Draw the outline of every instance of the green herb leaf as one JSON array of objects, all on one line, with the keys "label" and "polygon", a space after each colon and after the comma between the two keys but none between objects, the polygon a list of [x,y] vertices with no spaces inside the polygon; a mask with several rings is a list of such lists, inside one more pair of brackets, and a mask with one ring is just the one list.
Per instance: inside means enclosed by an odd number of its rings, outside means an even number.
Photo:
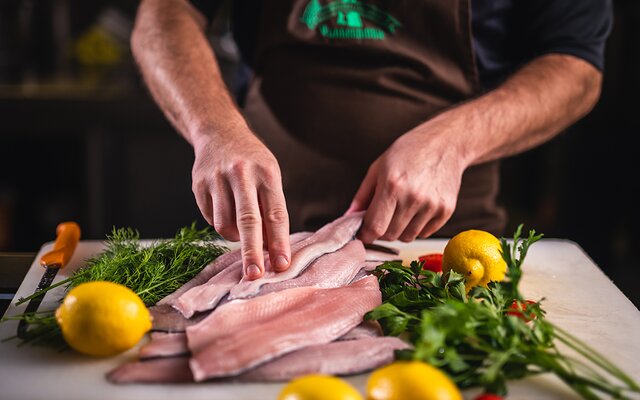
[{"label": "green herb leaf", "polygon": [[[217,233],[208,227],[198,230],[194,223],[188,227],[181,228],[172,239],[157,241],[147,245],[142,243],[138,232],[130,228],[114,229],[107,237],[104,250],[98,255],[88,260],[86,265],[69,278],[18,302],[20,304],[32,298],[41,296],[54,287],[66,285],[68,290],[85,282],[96,281],[109,281],[124,285],[136,292],[147,306],[153,305],[167,295],[173,292],[196,275],[209,263],[229,249],[219,243]],[[63,341],[52,311],[42,313],[18,315],[9,319],[22,319],[32,325],[26,342],[59,346]]]},{"label": "green herb leaf", "polygon": [[[479,386],[492,393],[506,395],[508,381],[546,372],[554,373],[585,399],[600,399],[600,393],[623,399],[628,398],[625,394],[631,392],[640,393],[638,384],[613,364],[571,335],[547,321],[542,306],[543,299],[534,303],[521,303],[524,299],[519,290],[523,264],[529,248],[544,236],[531,230],[526,238],[522,238],[522,225],[518,225],[512,240],[500,238],[502,254],[508,268],[504,282],[492,282],[486,287],[476,287],[466,294],[463,276],[452,271],[444,275],[422,270],[422,264],[414,260],[407,268],[398,263],[386,263],[376,268],[383,296],[383,304],[367,314],[366,318],[379,321],[387,335],[406,336],[413,345],[413,349],[396,352],[396,358],[421,360],[443,369],[462,388]],[[558,340],[582,355],[583,361],[560,354],[555,344]],[[511,315],[513,303],[526,305],[525,314],[533,319],[528,323],[521,315]]]}]

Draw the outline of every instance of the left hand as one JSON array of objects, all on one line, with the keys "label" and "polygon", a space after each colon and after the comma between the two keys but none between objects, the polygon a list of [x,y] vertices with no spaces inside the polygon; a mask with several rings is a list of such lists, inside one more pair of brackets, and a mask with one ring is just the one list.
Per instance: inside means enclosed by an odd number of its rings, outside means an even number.
[{"label": "left hand", "polygon": [[398,240],[409,242],[418,237],[429,237],[446,223],[455,209],[463,172],[466,167],[459,140],[451,140],[450,130],[456,125],[440,119],[430,121],[410,131],[399,138],[371,165],[347,213],[366,210],[363,224],[358,237],[366,244],[378,239],[393,241]]}]

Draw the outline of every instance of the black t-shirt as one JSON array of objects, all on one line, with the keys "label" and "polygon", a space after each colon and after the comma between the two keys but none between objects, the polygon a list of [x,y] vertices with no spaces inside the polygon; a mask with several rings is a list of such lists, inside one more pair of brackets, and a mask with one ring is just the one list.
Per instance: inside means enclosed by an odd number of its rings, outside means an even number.
[{"label": "black t-shirt", "polygon": [[[488,89],[496,86],[522,65],[538,56],[551,53],[569,54],[585,60],[600,70],[604,69],[604,56],[605,44],[613,23],[612,0],[471,0],[472,8],[472,32],[481,84]],[[231,15],[231,22],[233,34],[246,64],[251,66],[257,28],[259,21],[261,0],[230,0],[233,4]],[[223,0],[189,0],[211,21]]]}]

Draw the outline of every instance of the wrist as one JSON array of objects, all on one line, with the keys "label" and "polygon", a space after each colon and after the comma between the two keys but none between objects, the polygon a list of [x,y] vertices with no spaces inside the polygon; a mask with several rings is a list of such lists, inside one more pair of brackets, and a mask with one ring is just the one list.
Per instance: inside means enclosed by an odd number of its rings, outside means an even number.
[{"label": "wrist", "polygon": [[219,146],[223,143],[229,140],[238,140],[244,135],[253,135],[247,124],[242,117],[227,119],[219,123],[201,124],[190,130],[189,134],[190,142],[196,152],[204,148],[209,147],[213,143]]},{"label": "wrist", "polygon": [[476,134],[473,127],[465,113],[454,112],[455,110],[451,110],[439,115],[417,127],[412,133],[414,133],[421,137],[420,142],[426,144],[425,148],[431,154],[438,154],[442,162],[454,167],[462,172],[467,168],[474,163],[476,154],[473,141],[472,136]]}]

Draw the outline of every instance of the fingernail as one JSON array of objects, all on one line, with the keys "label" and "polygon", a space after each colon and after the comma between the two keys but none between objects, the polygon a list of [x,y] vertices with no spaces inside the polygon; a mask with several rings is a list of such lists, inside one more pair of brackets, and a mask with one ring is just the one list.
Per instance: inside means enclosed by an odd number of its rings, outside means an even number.
[{"label": "fingernail", "polygon": [[253,264],[251,265],[249,265],[246,270],[246,274],[248,278],[253,279],[258,278],[260,275],[260,269],[257,265]]},{"label": "fingernail", "polygon": [[277,257],[275,265],[276,269],[281,270],[283,270],[287,268],[288,266],[288,261],[286,257],[282,255]]}]

